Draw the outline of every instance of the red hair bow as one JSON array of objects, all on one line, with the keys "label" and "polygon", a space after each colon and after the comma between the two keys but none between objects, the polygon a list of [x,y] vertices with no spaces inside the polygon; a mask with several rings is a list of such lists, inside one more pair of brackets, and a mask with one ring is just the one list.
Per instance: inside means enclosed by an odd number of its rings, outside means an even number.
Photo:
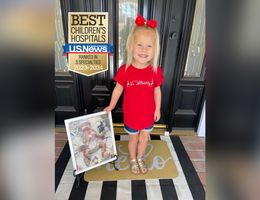
[{"label": "red hair bow", "polygon": [[154,19],[153,19],[146,21],[143,16],[139,15],[138,15],[135,20],[136,25],[141,26],[146,25],[152,28],[156,28],[157,26],[157,21]]}]

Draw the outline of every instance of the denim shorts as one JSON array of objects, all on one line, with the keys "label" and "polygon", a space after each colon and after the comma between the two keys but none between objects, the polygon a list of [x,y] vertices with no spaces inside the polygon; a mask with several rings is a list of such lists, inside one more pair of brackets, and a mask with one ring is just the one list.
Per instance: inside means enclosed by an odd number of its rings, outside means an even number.
[{"label": "denim shorts", "polygon": [[131,128],[126,125],[124,125],[124,128],[125,132],[131,135],[133,135],[137,134],[141,131],[151,132],[153,129],[153,125],[147,128],[145,128],[141,130],[136,130]]}]

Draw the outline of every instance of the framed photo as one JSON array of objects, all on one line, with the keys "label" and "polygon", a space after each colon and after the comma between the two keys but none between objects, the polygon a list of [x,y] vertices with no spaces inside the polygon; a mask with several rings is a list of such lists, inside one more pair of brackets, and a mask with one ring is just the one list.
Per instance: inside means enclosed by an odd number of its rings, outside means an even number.
[{"label": "framed photo", "polygon": [[115,140],[112,119],[111,112],[102,111],[97,113],[82,116],[65,120],[65,124],[71,155],[73,166],[75,170],[76,175],[112,161],[116,160],[117,151],[116,150]]}]

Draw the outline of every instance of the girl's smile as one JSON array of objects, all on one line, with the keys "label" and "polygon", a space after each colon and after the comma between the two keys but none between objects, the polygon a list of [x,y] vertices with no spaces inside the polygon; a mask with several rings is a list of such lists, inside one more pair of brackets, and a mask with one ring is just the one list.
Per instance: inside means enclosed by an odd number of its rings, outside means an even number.
[{"label": "girl's smile", "polygon": [[144,54],[138,54],[139,57],[144,58],[146,58],[150,55]]}]

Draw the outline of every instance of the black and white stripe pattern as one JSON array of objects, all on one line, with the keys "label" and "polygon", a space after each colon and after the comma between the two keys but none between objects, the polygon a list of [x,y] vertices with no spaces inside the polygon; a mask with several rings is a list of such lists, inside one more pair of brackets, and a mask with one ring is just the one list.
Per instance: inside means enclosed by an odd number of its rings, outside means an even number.
[{"label": "black and white stripe pattern", "polygon": [[[55,199],[60,200],[71,199],[82,200],[80,199],[97,200],[101,199],[104,200],[108,199],[111,200],[126,200],[137,199],[146,200],[144,199],[153,200],[160,200],[164,199],[168,200],[201,200],[205,199],[205,191],[195,170],[183,146],[179,137],[173,136],[157,136],[152,135],[150,139],[155,140],[159,139],[166,141],[178,171],[179,175],[178,177],[171,179],[157,179],[135,180],[101,181],[97,181],[85,182],[82,176],[79,187],[77,187],[78,182],[73,175],[73,170],[68,145],[65,145],[64,149],[56,163],[55,188],[56,190]],[[128,135],[124,135],[115,138],[117,140],[128,140]]]}]

